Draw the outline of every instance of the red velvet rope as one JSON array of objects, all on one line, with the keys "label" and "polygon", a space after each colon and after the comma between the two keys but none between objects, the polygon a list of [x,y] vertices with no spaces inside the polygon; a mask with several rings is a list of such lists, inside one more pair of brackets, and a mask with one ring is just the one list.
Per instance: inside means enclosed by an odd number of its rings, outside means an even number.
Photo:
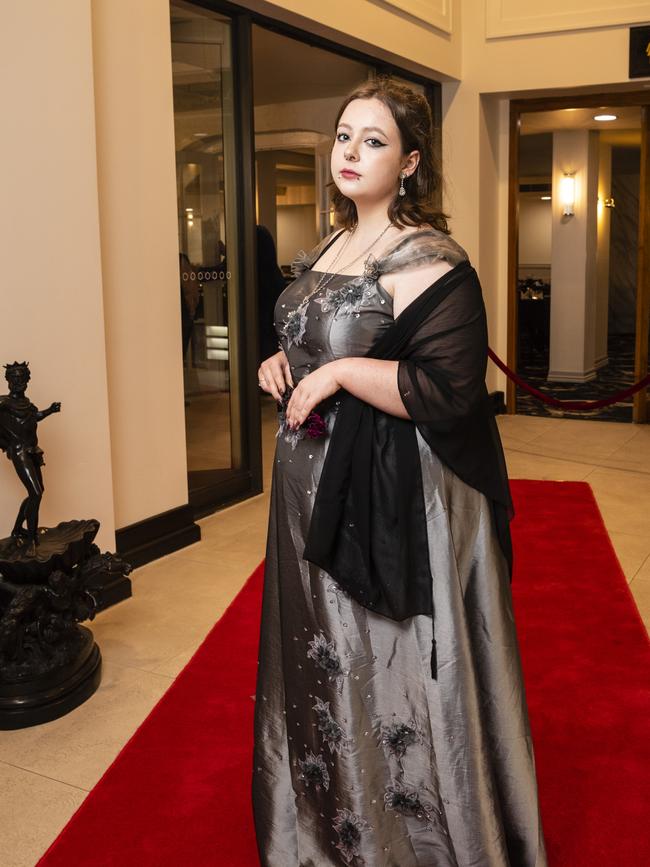
[{"label": "red velvet rope", "polygon": [[524,381],[514,372],[508,368],[492,350],[488,347],[488,355],[497,366],[518,386],[543,402],[555,407],[568,410],[595,410],[619,402],[650,385],[650,374],[646,375],[641,380],[629,387],[619,391],[608,397],[591,401],[583,401],[561,400],[553,397],[541,391]]}]

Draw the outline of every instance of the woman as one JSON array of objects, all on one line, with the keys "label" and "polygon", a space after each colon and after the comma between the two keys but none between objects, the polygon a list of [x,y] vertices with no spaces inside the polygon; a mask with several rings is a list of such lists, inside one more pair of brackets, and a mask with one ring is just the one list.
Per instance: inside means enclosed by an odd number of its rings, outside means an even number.
[{"label": "woman", "polygon": [[340,864],[392,867],[544,867],[547,863],[538,804],[534,757],[510,594],[511,556],[507,522],[513,515],[500,441],[486,391],[487,331],[480,284],[463,248],[450,238],[445,217],[430,205],[440,181],[431,149],[431,116],[424,98],[384,78],[348,95],[339,111],[331,160],[334,208],[342,227],[293,262],[295,279],[282,293],[274,311],[280,351],[260,364],[258,384],[282,406],[272,480],[255,715],[253,806],[261,867],[318,867]]}]

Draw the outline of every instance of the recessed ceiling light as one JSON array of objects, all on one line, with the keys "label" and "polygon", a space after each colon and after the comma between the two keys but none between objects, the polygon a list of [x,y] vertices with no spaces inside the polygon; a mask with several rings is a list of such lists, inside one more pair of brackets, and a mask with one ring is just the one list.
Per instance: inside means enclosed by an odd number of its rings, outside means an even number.
[{"label": "recessed ceiling light", "polygon": [[617,120],[617,116],[613,114],[601,114],[593,116],[593,120],[604,122]]}]

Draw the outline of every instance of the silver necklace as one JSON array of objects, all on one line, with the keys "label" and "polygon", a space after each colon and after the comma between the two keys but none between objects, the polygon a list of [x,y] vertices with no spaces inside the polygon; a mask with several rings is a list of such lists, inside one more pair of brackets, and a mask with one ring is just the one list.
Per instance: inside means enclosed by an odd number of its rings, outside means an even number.
[{"label": "silver necklace", "polygon": [[[296,309],[301,309],[309,300],[314,295],[321,289],[328,285],[335,276],[339,276],[340,272],[325,272],[319,280],[314,290],[304,297]],[[349,268],[370,251],[379,241],[388,230],[392,224],[390,223],[385,227],[377,238],[362,252],[345,266],[341,269]],[[346,248],[356,230],[356,226],[351,232],[332,263],[330,267],[334,266]]]}]

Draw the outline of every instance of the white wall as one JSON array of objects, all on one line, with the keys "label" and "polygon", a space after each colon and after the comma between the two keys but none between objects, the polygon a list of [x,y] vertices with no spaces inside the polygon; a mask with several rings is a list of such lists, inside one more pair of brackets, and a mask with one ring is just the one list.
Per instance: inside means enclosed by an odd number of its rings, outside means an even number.
[{"label": "white wall", "polygon": [[[40,409],[61,400],[63,411],[44,420],[39,427],[39,443],[45,452],[45,493],[38,522],[45,527],[70,519],[97,518],[102,524],[97,540],[101,548],[114,551],[114,516],[99,229],[90,0],[69,0],[64,4],[45,4],[32,0],[4,5],[0,33],[0,82],[5,129],[0,144],[3,184],[0,232],[3,289],[0,293],[0,363],[29,360],[33,378],[27,394]],[[0,536],[8,535],[25,492],[8,460],[0,458]]]}]

